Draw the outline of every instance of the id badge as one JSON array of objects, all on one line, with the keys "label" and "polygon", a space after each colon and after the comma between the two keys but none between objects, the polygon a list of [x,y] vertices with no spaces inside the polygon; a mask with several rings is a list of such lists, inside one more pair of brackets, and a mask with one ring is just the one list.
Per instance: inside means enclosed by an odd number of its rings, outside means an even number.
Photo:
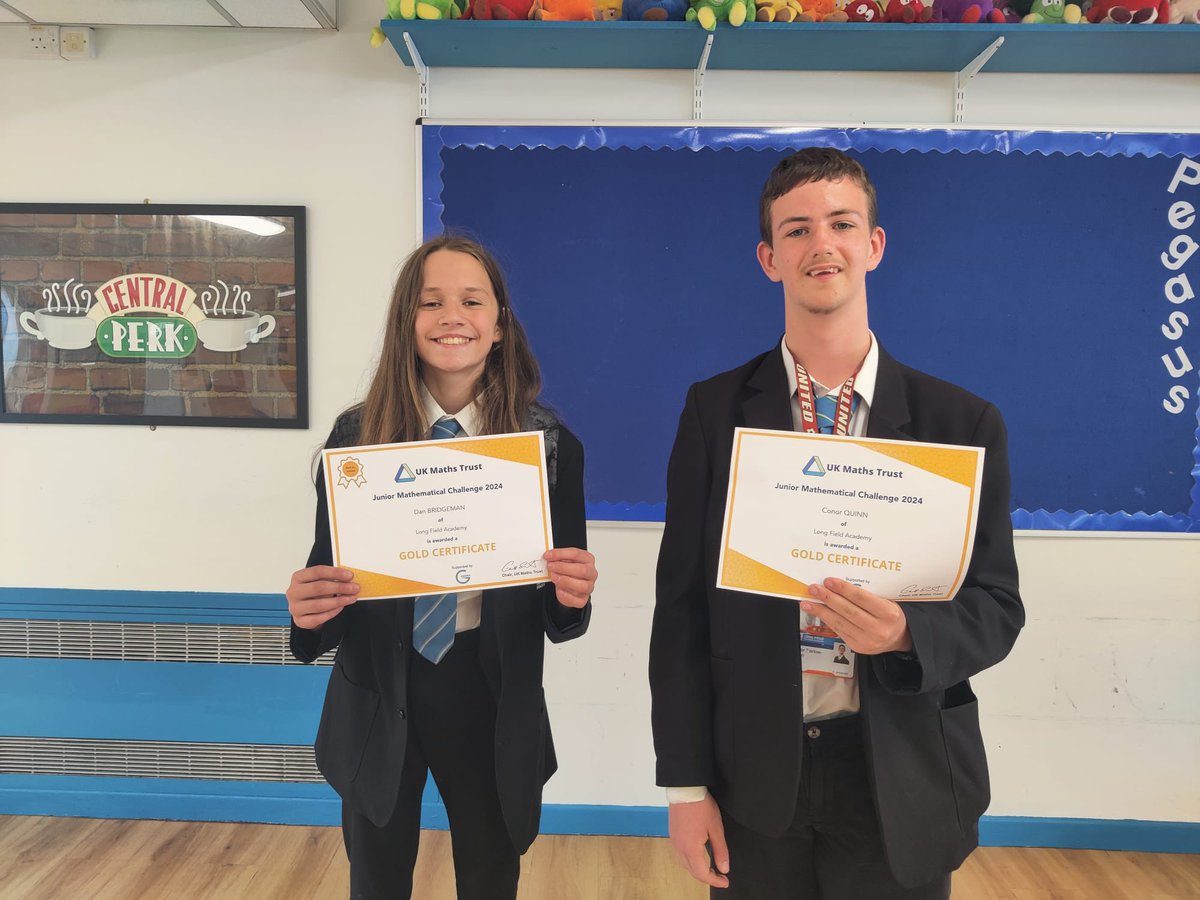
[{"label": "id badge", "polygon": [[813,619],[813,624],[806,625],[800,633],[801,667],[804,674],[838,678],[853,678],[854,674],[855,654],[835,632],[817,619]]}]

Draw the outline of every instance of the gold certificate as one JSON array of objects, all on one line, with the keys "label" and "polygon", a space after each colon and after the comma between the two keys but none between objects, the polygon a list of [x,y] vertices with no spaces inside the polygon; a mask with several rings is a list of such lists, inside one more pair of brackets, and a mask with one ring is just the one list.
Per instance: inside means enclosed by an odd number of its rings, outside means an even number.
[{"label": "gold certificate", "polygon": [[983,448],[740,428],[735,433],[716,587],[794,599],[809,598],[808,586],[834,576],[893,600],[949,600],[960,588],[970,560],[976,527],[984,452]]},{"label": "gold certificate", "polygon": [[537,432],[331,449],[322,452],[334,564],[353,571],[363,599],[400,597],[536,583],[548,581],[542,554],[553,546],[543,436]]}]

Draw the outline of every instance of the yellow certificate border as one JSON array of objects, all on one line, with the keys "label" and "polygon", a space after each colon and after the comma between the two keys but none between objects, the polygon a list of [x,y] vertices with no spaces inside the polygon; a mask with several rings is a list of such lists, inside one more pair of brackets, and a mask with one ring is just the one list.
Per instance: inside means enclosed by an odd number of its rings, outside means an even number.
[{"label": "yellow certificate border", "polygon": [[[968,509],[975,510],[977,485],[976,472],[981,470],[985,448],[967,446],[873,438],[855,437],[739,427],[735,431],[735,440],[731,461],[731,472],[723,525],[723,541],[719,563],[720,578],[716,586],[721,589],[764,594],[763,590],[744,583],[729,583],[729,560],[737,560],[739,568],[759,569],[779,588],[791,587],[792,591],[772,591],[767,595],[795,599],[812,599],[806,585],[787,574],[742,554],[730,547],[732,515],[735,504],[742,443],[744,436],[758,436],[854,443],[866,449],[878,452],[968,487]],[[950,475],[914,461],[909,457],[920,454],[921,449],[938,452],[953,452],[972,459],[971,478],[966,478],[962,470]],[[974,523],[977,527],[977,515],[966,522],[957,570],[952,585],[959,589],[972,551],[971,542]],[[913,598],[890,598],[907,602],[937,602],[952,599],[957,590],[940,596]],[[896,452],[883,449],[888,446],[905,449]]]},{"label": "yellow certificate border", "polygon": [[[412,597],[435,593],[447,593],[454,589],[370,571],[343,564],[337,524],[334,457],[363,455],[412,447],[437,447],[537,466],[543,537],[546,550],[552,549],[551,518],[546,481],[544,435],[542,431],[528,432],[447,439],[332,448],[322,450],[322,467],[324,471],[334,565],[351,571],[362,588],[360,598],[366,600]],[[548,575],[466,585],[459,589],[473,591],[535,583],[548,583]],[[471,447],[477,444],[492,444],[485,452]],[[382,590],[389,586],[402,589],[389,591]],[[530,441],[534,448],[523,446]]]}]

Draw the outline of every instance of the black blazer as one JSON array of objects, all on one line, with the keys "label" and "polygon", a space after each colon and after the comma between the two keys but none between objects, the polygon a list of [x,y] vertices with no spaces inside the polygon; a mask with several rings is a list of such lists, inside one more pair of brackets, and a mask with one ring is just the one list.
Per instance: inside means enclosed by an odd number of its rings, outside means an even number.
[{"label": "black blazer", "polygon": [[[317,765],[330,784],[353,808],[381,827],[390,819],[396,803],[407,738],[407,683],[414,600],[365,600],[348,607],[316,632],[291,626],[290,643],[293,656],[306,663],[337,646],[315,745]],[[558,604],[552,584],[484,590],[479,655],[497,707],[495,772],[504,819],[516,849],[523,854],[538,832],[542,788],[557,766],[542,688],[544,636],[556,643],[583,636],[590,622],[591,604],[579,611]],[[554,546],[586,548],[582,445],[566,427],[556,423],[557,441],[546,441],[553,450],[550,499]],[[318,479],[315,537],[307,565],[333,564],[324,481]],[[354,411],[339,418],[326,447],[353,446],[358,432]]]},{"label": "black blazer", "polygon": [[[741,367],[692,386],[688,394],[669,465],[666,522],[657,568],[657,593],[650,652],[653,729],[660,786],[707,785],[729,816],[768,836],[781,834],[791,822],[800,780],[802,716],[797,602],[714,588],[725,505],[734,426],[792,430],[790,395],[779,345]],[[867,434],[872,437],[986,447],[977,532],[971,562],[962,589],[951,602],[903,603],[917,661],[906,661],[893,654],[859,657],[860,703],[873,792],[890,869],[902,884],[917,885],[953,870],[977,844],[977,821],[991,798],[976,701],[967,679],[1007,656],[1024,621],[1012,539],[1009,471],[1004,424],[996,407],[955,386],[903,366],[882,350]]]}]

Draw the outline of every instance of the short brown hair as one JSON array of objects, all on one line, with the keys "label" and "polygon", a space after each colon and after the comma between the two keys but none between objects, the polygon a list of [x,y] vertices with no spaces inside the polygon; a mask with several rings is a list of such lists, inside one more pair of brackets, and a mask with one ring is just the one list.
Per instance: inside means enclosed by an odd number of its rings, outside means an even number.
[{"label": "short brown hair", "polygon": [[771,173],[764,186],[760,200],[760,228],[762,239],[768,246],[772,245],[771,211],[773,202],[799,185],[820,181],[834,181],[848,178],[858,184],[864,191],[868,204],[868,223],[872,233],[877,225],[878,213],[876,191],[864,167],[856,160],[839,150],[826,147],[808,147],[800,150],[782,160]]}]

